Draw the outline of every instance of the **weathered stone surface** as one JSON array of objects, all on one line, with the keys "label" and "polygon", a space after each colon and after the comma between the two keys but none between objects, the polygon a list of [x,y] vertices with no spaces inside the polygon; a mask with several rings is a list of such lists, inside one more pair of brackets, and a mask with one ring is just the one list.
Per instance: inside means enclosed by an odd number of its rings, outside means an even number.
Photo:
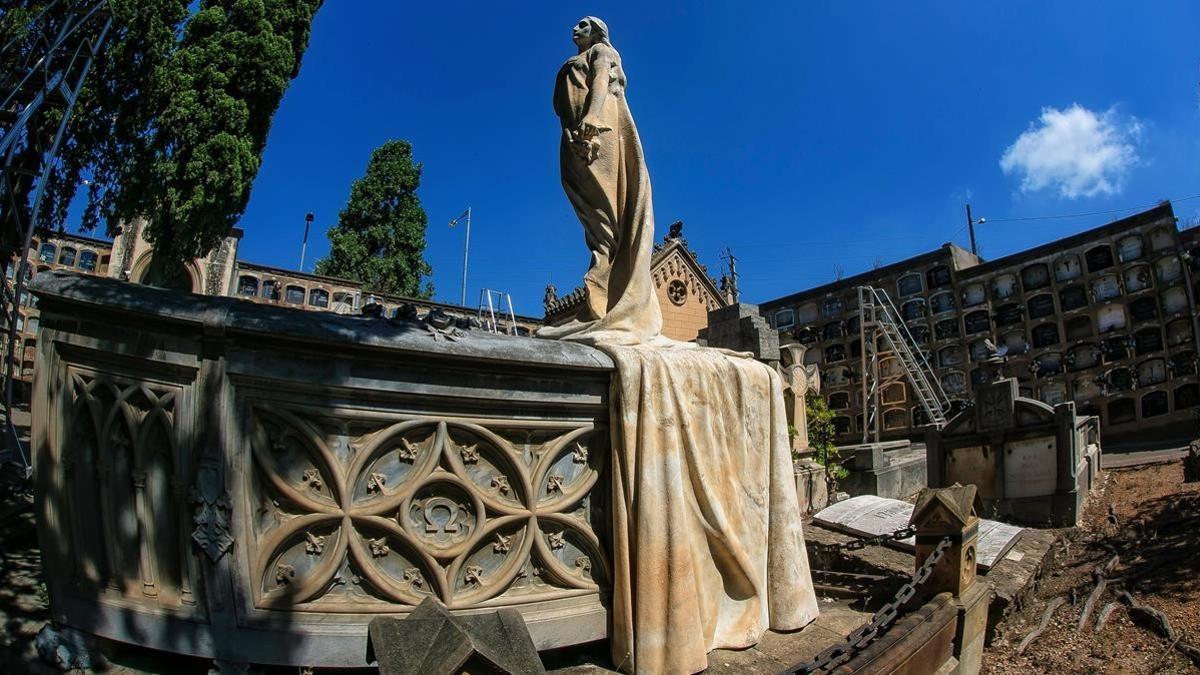
[{"label": "weathered stone surface", "polygon": [[541,662],[520,614],[510,608],[491,613],[454,617],[434,598],[427,598],[408,618],[377,617],[370,622],[367,662],[377,661],[382,675],[453,675],[465,669],[471,672],[495,670],[517,674],[544,672]]}]

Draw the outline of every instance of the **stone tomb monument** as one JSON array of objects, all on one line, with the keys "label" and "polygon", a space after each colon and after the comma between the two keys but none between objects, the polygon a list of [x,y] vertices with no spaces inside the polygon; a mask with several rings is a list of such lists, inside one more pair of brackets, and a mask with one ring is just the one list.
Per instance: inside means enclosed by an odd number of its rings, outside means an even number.
[{"label": "stone tomb monument", "polygon": [[928,481],[931,487],[942,487],[956,483],[976,485],[985,515],[1030,525],[1060,527],[1078,525],[1087,492],[1094,486],[1100,459],[1098,418],[1077,416],[1073,402],[1062,403],[1054,407],[1032,399],[1019,397],[1016,379],[1004,379],[977,389],[974,406],[956,415],[941,431],[930,429],[926,435]]},{"label": "stone tomb monument", "polygon": [[[506,633],[518,613],[536,650],[607,638],[617,667],[631,672],[688,673],[704,670],[711,649],[750,647],[769,629],[798,631],[819,614],[801,528],[780,374],[750,357],[665,339],[649,269],[654,224],[649,177],[625,94],[626,74],[603,21],[588,16],[572,28],[577,51],[559,70],[553,104],[562,124],[560,161],[564,189],[582,223],[591,263],[585,276],[589,301],[573,320],[534,339],[467,332],[410,317],[346,317],[62,274],[40,274],[33,287],[42,308],[32,434],[39,533],[52,612],[57,623],[119,641],[226,662],[339,667],[365,666],[368,627],[378,616],[416,617],[412,626],[377,622],[378,658],[397,657],[383,641],[423,626],[458,636],[456,658],[507,660],[466,616],[498,612]],[[400,673],[412,664],[389,660]]]}]

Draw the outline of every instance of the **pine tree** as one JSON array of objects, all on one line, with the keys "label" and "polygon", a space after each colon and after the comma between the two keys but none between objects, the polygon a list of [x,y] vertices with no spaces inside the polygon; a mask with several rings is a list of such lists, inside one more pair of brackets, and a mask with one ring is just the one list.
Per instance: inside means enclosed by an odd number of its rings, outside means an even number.
[{"label": "pine tree", "polygon": [[422,166],[413,162],[411,145],[406,140],[392,140],[373,151],[365,174],[352,185],[348,202],[339,215],[338,224],[327,232],[332,245],[329,256],[317,262],[316,273],[359,281],[370,292],[428,298],[433,295],[432,283],[422,284],[422,278],[431,274],[431,268],[423,258],[427,217],[415,192],[419,186]]},{"label": "pine tree", "polygon": [[134,148],[136,154],[116,172],[111,214],[121,221],[146,217],[145,237],[155,245],[155,260],[176,261],[203,256],[225,236],[244,211],[259,167],[271,121],[291,80],[298,74],[302,55],[307,48],[311,23],[323,0],[204,0],[187,22],[179,47],[156,73],[142,103],[147,115],[144,141]]}]

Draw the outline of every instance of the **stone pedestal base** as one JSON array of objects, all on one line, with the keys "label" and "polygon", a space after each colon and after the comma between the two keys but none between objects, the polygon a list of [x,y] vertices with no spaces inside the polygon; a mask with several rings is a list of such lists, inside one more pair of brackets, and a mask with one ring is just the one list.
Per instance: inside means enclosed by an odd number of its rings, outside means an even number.
[{"label": "stone pedestal base", "polygon": [[826,478],[826,470],[824,466],[810,459],[800,459],[795,462],[795,478],[799,505],[802,513],[813,513],[826,507],[829,503],[828,485]]},{"label": "stone pedestal base", "polygon": [[953,672],[957,674],[972,675],[980,670],[986,635],[988,610],[993,589],[985,582],[978,581],[961,596],[953,598],[951,602],[957,609],[958,613],[954,652],[957,664]]}]

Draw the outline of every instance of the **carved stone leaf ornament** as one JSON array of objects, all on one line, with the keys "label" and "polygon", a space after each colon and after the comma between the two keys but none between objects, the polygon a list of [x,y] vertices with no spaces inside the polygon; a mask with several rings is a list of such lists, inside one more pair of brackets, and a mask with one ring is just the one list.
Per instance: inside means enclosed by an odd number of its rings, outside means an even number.
[{"label": "carved stone leaf ornament", "polygon": [[230,532],[230,524],[231,502],[221,483],[217,468],[209,466],[202,466],[198,469],[196,484],[191,493],[191,501],[197,507],[194,518],[195,528],[192,534],[192,539],[214,564],[232,547],[234,540]]},{"label": "carved stone leaf ornament", "polygon": [[[256,604],[262,608],[306,606],[346,612],[362,611],[364,598],[413,607],[431,594],[451,608],[468,608],[510,592],[538,593],[538,597],[571,597],[581,591],[597,589],[608,573],[601,540],[592,529],[588,497],[599,479],[599,468],[588,464],[587,438],[601,438],[591,426],[567,427],[549,435],[535,453],[477,423],[446,418],[419,418],[389,423],[364,433],[359,451],[348,454],[334,451],[341,436],[325,434],[322,424],[310,423],[301,412],[274,406],[253,405],[254,429],[251,446],[257,485],[264,486],[256,506],[264,516],[249,544],[256,585]],[[516,585],[522,568],[540,569],[546,581],[536,589]],[[348,568],[361,578],[351,596],[334,581]],[[292,478],[297,470],[280,464],[285,461],[309,467],[299,482]],[[596,578],[580,574],[581,564],[598,571]],[[287,447],[277,451],[285,437]]]}]

